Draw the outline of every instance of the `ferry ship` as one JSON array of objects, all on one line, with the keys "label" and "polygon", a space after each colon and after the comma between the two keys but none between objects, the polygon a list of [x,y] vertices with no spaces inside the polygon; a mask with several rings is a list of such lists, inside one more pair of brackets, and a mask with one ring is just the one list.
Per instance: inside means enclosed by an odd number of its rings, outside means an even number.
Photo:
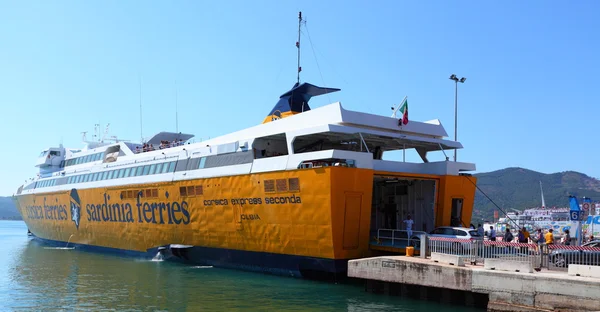
[{"label": "ferry ship", "polygon": [[[407,109],[401,118],[382,116],[344,109],[339,101],[312,110],[308,103],[312,97],[339,91],[297,81],[292,89],[280,96],[274,107],[258,125],[201,142],[192,143],[193,134],[160,132],[142,144],[113,140],[88,141],[82,149],[55,147],[44,150],[36,162],[40,174],[20,187],[14,197],[19,210],[33,237],[51,244],[127,254],[147,258],[162,254],[172,259],[193,263],[295,276],[309,277],[326,274],[345,274],[348,260],[372,255],[373,233],[382,228],[402,230],[401,223],[409,213],[414,221],[413,231],[429,231],[436,227],[456,222],[468,225],[471,219],[476,179],[466,172],[475,171],[475,164],[448,160],[429,161],[430,153],[463,148],[461,143],[447,139],[447,133],[439,120],[408,122]],[[383,160],[384,152],[415,150],[422,161]]]}]

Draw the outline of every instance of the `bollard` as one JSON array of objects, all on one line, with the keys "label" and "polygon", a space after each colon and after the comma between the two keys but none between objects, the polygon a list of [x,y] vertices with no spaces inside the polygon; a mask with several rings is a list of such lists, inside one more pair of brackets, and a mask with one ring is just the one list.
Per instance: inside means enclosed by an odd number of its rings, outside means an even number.
[{"label": "bollard", "polygon": [[420,258],[424,258],[423,259],[427,258],[427,252],[428,248],[427,243],[427,235],[425,234],[421,234],[419,235],[420,241]]}]

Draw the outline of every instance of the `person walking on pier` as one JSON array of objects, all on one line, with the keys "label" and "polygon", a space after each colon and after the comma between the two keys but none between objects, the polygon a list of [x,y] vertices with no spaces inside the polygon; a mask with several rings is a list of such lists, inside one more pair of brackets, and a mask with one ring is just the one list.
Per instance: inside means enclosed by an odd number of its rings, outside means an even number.
[{"label": "person walking on pier", "polygon": [[506,228],[506,230],[503,239],[504,242],[512,242],[514,238],[513,234],[511,233],[509,228]]},{"label": "person walking on pier", "polygon": [[491,241],[496,241],[496,231],[493,226],[490,226],[490,230],[489,239]]},{"label": "person walking on pier", "polygon": [[406,229],[409,241],[411,239],[412,235],[412,226],[414,222],[412,219],[411,215],[409,214],[407,217],[407,219],[403,221],[406,225]]},{"label": "person walking on pier", "polygon": [[571,240],[570,231],[568,230],[564,230],[564,234],[565,233],[562,239],[564,245],[569,245],[571,244]]},{"label": "person walking on pier", "polygon": [[549,229],[547,233],[544,236],[546,244],[547,245],[554,244],[554,242],[553,229]]},{"label": "person walking on pier", "polygon": [[477,231],[478,235],[482,237],[484,237],[484,230],[481,224],[478,224]]}]

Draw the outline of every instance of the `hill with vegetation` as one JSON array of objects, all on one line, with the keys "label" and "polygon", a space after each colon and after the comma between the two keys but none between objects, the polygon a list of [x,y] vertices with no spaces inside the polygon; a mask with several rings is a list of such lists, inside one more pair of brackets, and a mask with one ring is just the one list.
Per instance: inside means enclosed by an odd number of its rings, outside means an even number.
[{"label": "hill with vegetation", "polygon": [[[504,212],[509,212],[513,209],[522,210],[541,206],[540,180],[542,184],[546,207],[568,207],[568,195],[574,195],[580,199],[585,196],[595,201],[600,199],[600,181],[582,173],[571,171],[547,174],[526,169],[513,167],[486,173],[475,174],[478,187],[490,197]],[[478,222],[485,220],[493,220],[494,211],[498,209],[477,189],[473,214],[473,221]],[[504,215],[499,210],[499,215]]]},{"label": "hill with vegetation", "polygon": [[0,220],[20,220],[22,219],[11,197],[0,197]]}]

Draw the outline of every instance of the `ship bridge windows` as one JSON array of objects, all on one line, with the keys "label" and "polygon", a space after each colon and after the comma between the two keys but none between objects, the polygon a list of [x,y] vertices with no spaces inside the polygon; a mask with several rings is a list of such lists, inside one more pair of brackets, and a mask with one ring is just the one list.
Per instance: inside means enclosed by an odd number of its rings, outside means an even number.
[{"label": "ship bridge windows", "polygon": [[294,139],[293,145],[294,153],[302,153],[333,149],[340,150],[344,150],[366,152],[367,150],[361,139],[360,135],[356,134],[326,132],[328,133],[321,133],[299,136]]},{"label": "ship bridge windows", "polygon": [[[101,160],[103,153],[104,152],[101,152],[93,154],[78,157],[69,159],[65,161],[65,167],[75,165]],[[58,153],[57,156],[60,156],[60,152],[56,152],[54,153]]]},{"label": "ship bridge windows", "polygon": [[273,157],[279,156],[288,155],[287,141],[285,133],[278,134],[257,138],[255,139],[252,145],[253,150],[255,159]]}]

